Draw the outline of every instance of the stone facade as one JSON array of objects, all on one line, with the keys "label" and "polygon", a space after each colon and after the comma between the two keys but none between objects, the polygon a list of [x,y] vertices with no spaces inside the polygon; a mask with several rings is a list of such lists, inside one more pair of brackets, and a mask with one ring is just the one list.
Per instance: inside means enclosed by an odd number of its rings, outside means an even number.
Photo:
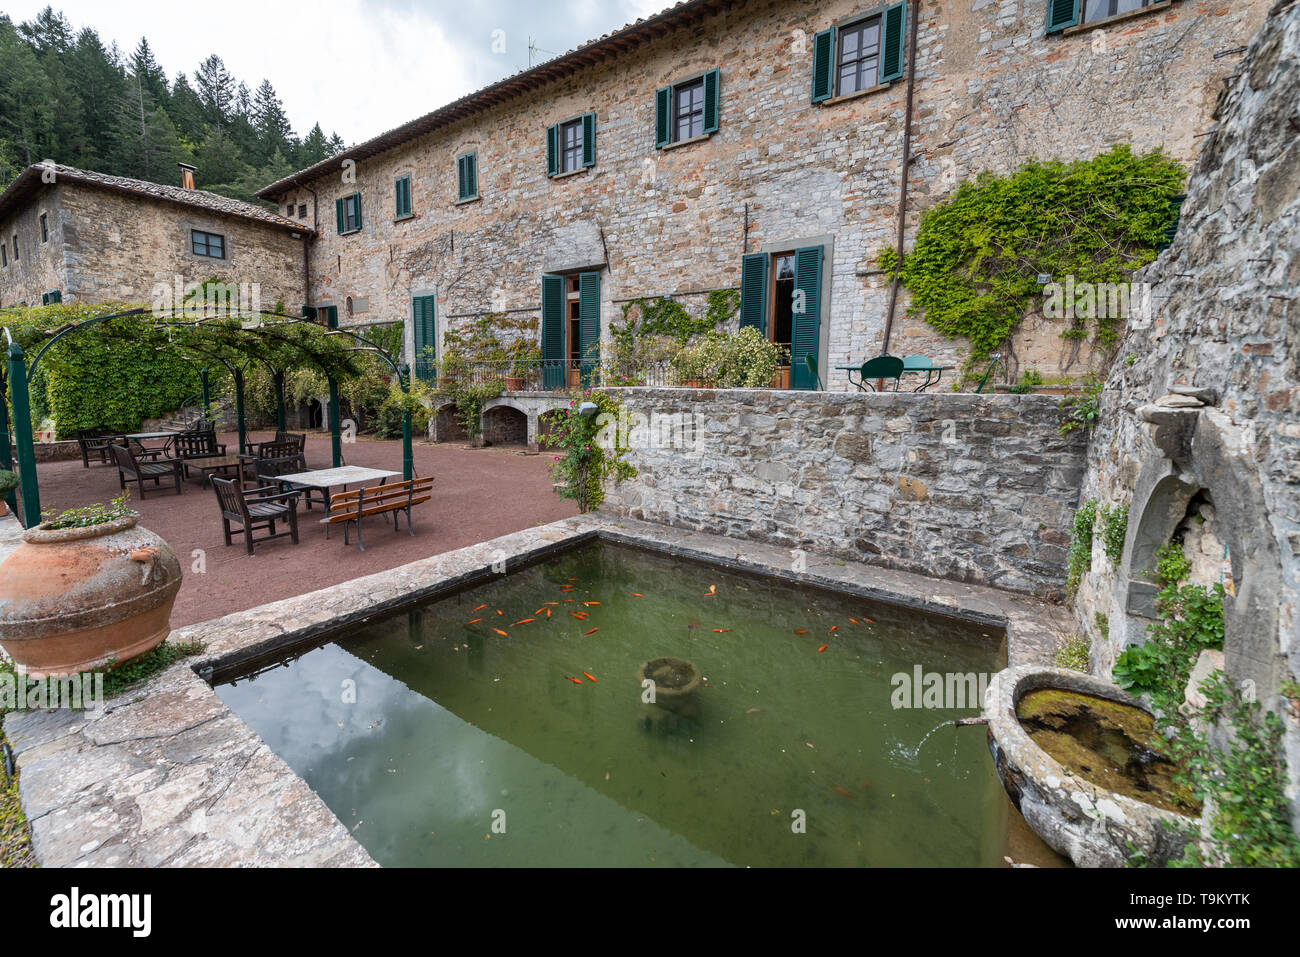
[{"label": "stone facade", "polygon": [[1296,135],[1300,97],[1300,4],[1279,0],[1216,110],[1217,130],[1207,141],[1183,208],[1184,225],[1171,249],[1138,277],[1152,284],[1157,317],[1148,327],[1128,329],[1103,394],[1102,419],[1092,441],[1083,495],[1104,504],[1129,506],[1127,541],[1118,567],[1097,550],[1078,597],[1079,625],[1092,635],[1093,669],[1105,676],[1124,646],[1142,642],[1153,619],[1151,565],[1156,549],[1184,530],[1202,582],[1224,581],[1232,593],[1225,598],[1225,668],[1234,682],[1253,681],[1257,696],[1285,716],[1294,819],[1300,830],[1300,719],[1279,694],[1282,681],[1300,676],[1300,317],[1295,314],[1300,295],[1300,139]]},{"label": "stone facade", "polygon": [[[9,265],[0,269],[0,303],[40,305],[43,293],[59,290],[63,301],[152,303],[154,285],[161,283],[174,290],[177,276],[182,283],[201,283],[218,275],[225,283],[258,283],[261,309],[272,310],[279,301],[294,315],[305,301],[307,227],[296,233],[287,227],[229,214],[199,205],[185,205],[134,193],[58,179],[35,190],[0,218],[0,233],[9,244]],[[202,257],[192,252],[191,229],[223,236],[225,258]],[[40,216],[45,215],[49,239],[41,241]],[[21,254],[16,264],[11,250],[15,233]]]},{"label": "stone facade", "polygon": [[[835,368],[880,353],[890,283],[875,267],[875,255],[895,238],[906,79],[818,106],[809,102],[814,33],[875,6],[855,0],[808,2],[742,1],[522,95],[511,97],[356,162],[322,165],[262,192],[285,209],[307,203],[321,229],[312,251],[313,303],[354,306],[352,322],[408,319],[414,296],[437,296],[439,333],[462,317],[515,310],[537,314],[543,272],[600,269],[604,336],[626,300],[670,294],[703,313],[702,290],[738,287],[742,254],[821,244],[825,253],[820,359],[833,390],[847,384]],[[1030,157],[1071,159],[1092,156],[1122,141],[1143,152],[1160,146],[1190,167],[1222,79],[1238,68],[1240,52],[1264,15],[1265,1],[1174,0],[1098,28],[1044,36],[1046,0],[966,0],[956,3],[920,2],[908,233],[910,242],[923,211],[981,170],[1009,171]],[[722,69],[719,132],[676,149],[655,148],[654,90],[712,68]],[[546,126],[588,111],[596,114],[596,164],[574,175],[547,179]],[[962,344],[941,340],[919,321],[908,318],[903,298],[889,352],[925,352],[951,362],[965,355]],[[1070,367],[1071,351],[1057,335],[1039,332],[1026,339],[1022,356],[1046,372],[1085,370],[1089,350]],[[456,157],[476,151],[480,200],[457,203]],[[335,199],[360,191],[363,216],[360,231],[340,236],[335,229]],[[413,216],[396,219],[394,182],[410,175]]]},{"label": "stone facade", "polygon": [[1051,397],[892,393],[835,394],[753,390],[611,389],[629,411],[630,462],[640,470],[637,479],[611,488],[604,509],[615,514],[852,559],[930,575],[1049,596],[1062,591],[1070,520],[1084,466],[1085,439],[1079,433],[1058,434],[1065,415]]}]

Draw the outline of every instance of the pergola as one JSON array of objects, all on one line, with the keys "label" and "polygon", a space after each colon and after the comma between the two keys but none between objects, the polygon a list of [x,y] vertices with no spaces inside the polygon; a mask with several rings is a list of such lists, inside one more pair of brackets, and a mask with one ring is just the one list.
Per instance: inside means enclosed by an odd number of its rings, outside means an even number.
[{"label": "pergola", "polygon": [[142,334],[160,351],[176,352],[198,366],[205,416],[210,405],[209,367],[220,364],[233,377],[239,446],[242,451],[246,441],[244,374],[254,362],[271,372],[276,398],[278,428],[285,429],[284,373],[306,365],[318,369],[327,378],[329,393],[328,416],[334,467],[343,465],[338,381],[360,374],[357,354],[373,354],[391,367],[406,398],[402,412],[403,478],[413,478],[409,367],[351,330],[318,323],[315,310],[304,306],[302,318],[261,310],[234,310],[187,305],[182,316],[142,307],[93,317],[29,335],[28,348],[37,348],[29,364],[21,341],[16,341],[8,327],[2,328],[8,344],[8,391],[13,414],[12,441],[6,405],[0,401],[0,452],[6,465],[17,457],[24,526],[31,527],[40,522],[40,506],[28,388],[42,360],[54,346],[90,327],[106,327],[125,319],[142,320],[129,330],[131,341],[138,343]]}]

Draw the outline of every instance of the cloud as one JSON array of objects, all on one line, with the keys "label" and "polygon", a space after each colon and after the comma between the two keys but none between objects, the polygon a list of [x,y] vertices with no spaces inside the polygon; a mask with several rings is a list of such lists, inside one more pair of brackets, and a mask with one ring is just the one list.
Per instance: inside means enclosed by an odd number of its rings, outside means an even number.
[{"label": "cloud", "polygon": [[[213,52],[222,58],[233,75],[253,89],[266,77],[282,99],[295,131],[302,136],[318,121],[327,133],[337,131],[349,144],[368,139],[528,66],[530,38],[536,49],[535,64],[669,6],[674,0],[326,0],[310,5],[269,0],[224,0],[216,12],[176,5],[172,0],[66,0],[52,4],[78,28],[93,27],[107,46],[115,42],[125,57],[145,35],[170,80],[180,71],[192,77],[200,61]],[[7,0],[5,12],[16,22],[32,19],[50,0]]]}]

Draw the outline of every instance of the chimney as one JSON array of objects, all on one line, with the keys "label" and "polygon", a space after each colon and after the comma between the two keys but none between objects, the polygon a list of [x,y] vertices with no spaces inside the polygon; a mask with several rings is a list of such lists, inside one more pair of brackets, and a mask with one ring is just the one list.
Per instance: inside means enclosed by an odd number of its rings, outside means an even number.
[{"label": "chimney", "polygon": [[181,170],[181,182],[182,188],[189,190],[195,190],[195,185],[194,174],[196,166],[184,163],[179,163]]}]

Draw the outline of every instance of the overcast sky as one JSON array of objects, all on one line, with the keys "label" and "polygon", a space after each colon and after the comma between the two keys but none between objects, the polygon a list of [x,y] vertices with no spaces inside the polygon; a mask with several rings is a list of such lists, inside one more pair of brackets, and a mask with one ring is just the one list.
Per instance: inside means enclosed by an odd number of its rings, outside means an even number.
[{"label": "overcast sky", "polygon": [[232,74],[254,90],[263,78],[269,79],[283,102],[296,133],[301,136],[318,120],[327,134],[335,131],[350,144],[363,141],[529,65],[529,41],[545,52],[536,54],[535,63],[670,6],[675,0],[303,0],[225,0],[209,5],[157,0],[66,0],[50,4],[45,0],[0,0],[0,9],[16,23],[33,18],[47,4],[64,13],[76,28],[93,27],[107,46],[115,41],[123,54],[129,54],[145,35],[170,81],[182,70],[192,79],[199,62],[213,52],[221,57]]}]

